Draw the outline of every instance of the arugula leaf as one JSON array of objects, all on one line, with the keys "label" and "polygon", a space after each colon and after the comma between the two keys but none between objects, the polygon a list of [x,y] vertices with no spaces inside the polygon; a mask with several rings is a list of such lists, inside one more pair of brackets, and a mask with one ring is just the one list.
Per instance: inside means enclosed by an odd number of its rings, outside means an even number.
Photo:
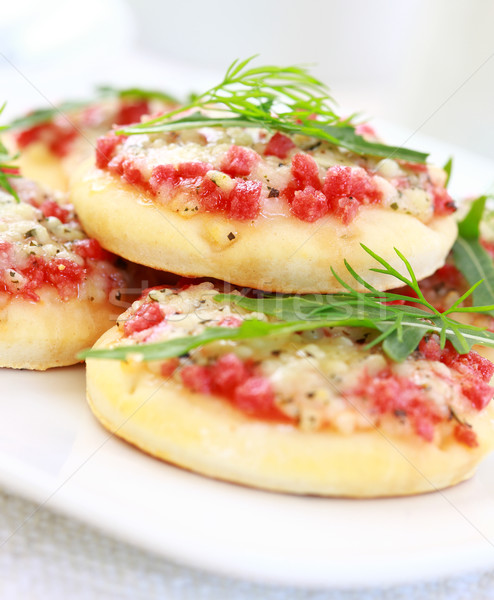
[{"label": "arugula leaf", "polygon": [[[218,327],[205,329],[201,334],[150,344],[123,346],[117,348],[88,350],[79,355],[80,358],[103,358],[123,360],[137,355],[143,360],[154,360],[180,356],[199,346],[219,340],[236,340],[286,334],[301,331],[329,327],[362,327],[380,332],[366,347],[382,343],[383,350],[393,361],[401,362],[416,349],[421,339],[426,335],[432,333],[439,335],[442,348],[448,339],[459,353],[468,353],[475,343],[494,347],[494,333],[455,321],[449,315],[454,312],[471,312],[472,308],[459,306],[475,290],[475,286],[463,295],[453,307],[442,313],[437,310],[424,298],[410,264],[399,251],[395,250],[407,269],[410,278],[403,275],[382,258],[363,245],[363,249],[377,260],[381,267],[372,270],[393,276],[412,288],[418,296],[412,300],[421,307],[390,303],[400,300],[410,301],[410,297],[392,292],[380,292],[364,280],[346,263],[347,268],[354,278],[370,291],[358,292],[345,283],[332,271],[348,291],[335,294],[299,296],[268,295],[257,298],[252,298],[230,294],[217,294],[214,299],[219,302],[228,302],[253,312],[260,312],[277,318],[277,322],[267,322],[254,319],[245,319],[239,328]],[[474,308],[478,312],[494,311],[494,305]]]},{"label": "arugula leaf", "polygon": [[458,224],[458,232],[459,236],[467,240],[478,240],[480,235],[480,223],[484,214],[486,202],[489,196],[483,195],[473,201],[467,214]]},{"label": "arugula leaf", "polygon": [[446,189],[448,187],[451,176],[453,165],[453,157],[450,157],[443,167],[443,169],[446,173],[447,176],[445,184]]},{"label": "arugula leaf", "polygon": [[[19,177],[18,168],[13,162],[17,156],[10,156],[7,149],[4,144],[0,140],[0,188],[5,190],[14,197],[18,204],[20,200],[16,191],[12,186],[10,182],[11,178]],[[5,102],[0,108],[0,116],[7,105]],[[5,125],[0,126],[0,131],[2,131],[9,128]]]},{"label": "arugula leaf", "polygon": [[[225,127],[240,123],[244,127],[258,127],[293,134],[301,134],[318,138],[361,155],[386,156],[413,162],[425,163],[428,155],[417,151],[367,141],[356,133],[351,117],[344,119],[337,115],[331,107],[333,101],[325,85],[310,74],[305,66],[276,67],[272,65],[253,67],[249,64],[256,57],[251,57],[242,61],[236,60],[229,67],[222,81],[202,94],[193,96],[188,104],[149,121],[121,129],[117,134],[157,133],[195,126]],[[188,118],[191,110],[213,108],[216,113],[224,113],[224,118],[196,112]]]},{"label": "arugula leaf", "polygon": [[[453,253],[455,264],[471,286],[476,282],[481,282],[473,292],[473,301],[474,307],[494,304],[494,266],[492,258],[480,243],[480,225],[488,196],[481,196],[473,202],[467,215],[458,225],[459,235],[453,247]],[[494,310],[489,310],[487,314],[494,316]]]}]

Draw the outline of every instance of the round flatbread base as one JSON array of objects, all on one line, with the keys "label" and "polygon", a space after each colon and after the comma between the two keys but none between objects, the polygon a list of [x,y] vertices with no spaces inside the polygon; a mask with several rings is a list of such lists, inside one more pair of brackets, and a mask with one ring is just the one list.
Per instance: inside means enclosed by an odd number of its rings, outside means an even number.
[{"label": "round flatbread base", "polygon": [[398,249],[409,261],[418,279],[428,276],[443,264],[456,236],[456,225],[452,217],[436,217],[427,225],[412,216],[387,209],[364,207],[350,225],[344,225],[331,216],[309,223],[285,215],[261,216],[255,221],[233,221],[220,215],[202,212],[186,217],[152,200],[132,186],[88,163],[80,170],[71,182],[72,200],[85,230],[109,250],[135,262],[189,277],[213,277],[241,286],[286,293],[329,293],[343,290],[332,271],[355,288],[360,287],[344,265],[345,260],[365,279],[380,290],[396,287],[396,278],[371,271],[379,264],[360,245],[364,244],[405,275],[407,270],[393,248]]},{"label": "round flatbread base", "polygon": [[[261,421],[250,418],[234,408],[225,399],[193,393],[174,381],[157,376],[141,365],[98,359],[87,359],[87,387],[89,404],[96,417],[111,432],[152,455],[174,464],[207,476],[260,488],[299,494],[353,497],[377,497],[413,494],[438,490],[469,478],[483,455],[494,446],[492,427],[493,409],[486,410],[471,419],[471,423],[478,436],[479,446],[471,449],[451,439],[440,447],[416,437],[389,436],[378,430],[361,431],[346,435],[331,431],[305,432],[291,425]],[[95,347],[107,347],[121,338],[114,328],[102,336]]]},{"label": "round flatbread base", "polygon": [[0,367],[22,369],[43,370],[54,367],[71,365],[80,362],[76,355],[82,350],[91,346],[100,335],[113,326],[119,313],[118,309],[107,301],[98,303],[77,299],[62,301],[55,290],[43,288],[37,292],[41,300],[34,302],[18,298],[10,299],[0,310]]},{"label": "round flatbread base", "polygon": [[[22,150],[15,162],[19,167],[23,177],[31,179],[37,183],[54,190],[61,191],[67,191],[69,178],[62,159],[51,152],[46,145],[40,142],[34,142]],[[12,154],[16,154],[18,151],[16,144],[12,137],[7,134],[1,139]]]}]

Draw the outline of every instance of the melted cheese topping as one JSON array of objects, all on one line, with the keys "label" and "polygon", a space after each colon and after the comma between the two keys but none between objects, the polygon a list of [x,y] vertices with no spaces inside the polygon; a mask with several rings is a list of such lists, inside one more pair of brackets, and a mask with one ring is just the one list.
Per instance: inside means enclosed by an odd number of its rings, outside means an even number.
[{"label": "melted cheese topping", "polygon": [[[21,272],[28,267],[33,257],[37,257],[47,262],[67,260],[84,270],[83,281],[76,286],[74,292],[80,300],[89,300],[93,302],[102,302],[107,300],[109,287],[114,288],[123,283],[122,273],[109,262],[102,260],[92,260],[89,269],[87,260],[76,251],[76,242],[88,239],[75,215],[71,205],[64,204],[65,198],[64,194],[48,193],[35,183],[25,179],[17,179],[14,184],[21,201],[17,202],[13,196],[0,189],[0,243],[3,247],[0,253],[0,280],[13,295],[20,294],[29,287],[30,281]],[[66,224],[54,216],[44,216],[40,206],[46,201],[53,201],[60,205],[67,217]],[[4,294],[0,294],[1,307],[9,301],[9,297]],[[65,267],[62,261],[58,269],[63,272]]]},{"label": "melted cheese topping", "polygon": [[[326,329],[235,341],[227,340],[217,341],[191,351],[189,356],[181,359],[182,365],[210,365],[226,354],[233,353],[243,361],[249,361],[256,366],[256,373],[268,379],[275,394],[275,403],[278,409],[305,430],[332,428],[347,435],[358,430],[370,430],[378,426],[393,434],[417,434],[410,422],[402,413],[379,412],[362,390],[362,382],[371,379],[386,370],[394,377],[407,380],[417,387],[424,402],[434,407],[440,426],[435,427],[434,439],[437,443],[442,437],[449,437],[456,422],[451,415],[462,418],[475,412],[461,391],[461,375],[438,361],[425,360],[419,352],[411,356],[402,363],[394,363],[385,356],[379,346],[368,348],[365,344],[374,337],[372,332],[358,328],[338,328],[330,330]],[[233,305],[219,304],[213,299],[217,292],[211,283],[206,283],[178,292],[172,289],[152,290],[147,297],[136,302],[118,321],[122,332],[125,324],[145,302],[157,302],[166,318],[158,324],[123,337],[117,344],[130,345],[145,342],[155,342],[199,334],[207,327],[226,325],[233,319],[248,319],[269,320],[264,314],[247,312]],[[143,363],[155,374],[160,374],[162,361]],[[142,368],[143,364],[136,353],[136,368]],[[180,369],[172,377],[181,383]]]},{"label": "melted cheese topping", "polygon": [[[409,214],[427,224],[434,216],[433,187],[444,187],[446,175],[442,169],[428,166],[417,171],[389,158],[381,160],[370,157],[361,157],[322,141],[295,134],[291,139],[295,145],[284,159],[264,155],[269,135],[266,131],[259,129],[230,128],[226,129],[203,128],[162,134],[146,134],[132,135],[121,144],[115,157],[115,161],[128,160],[139,170],[145,180],[149,180],[153,169],[159,165],[176,165],[189,162],[211,163],[216,171],[221,171],[221,161],[232,145],[242,146],[255,151],[258,155],[258,160],[251,173],[243,179],[263,182],[261,215],[267,217],[273,214],[290,214],[287,202],[278,197],[270,197],[271,189],[280,191],[286,188],[291,178],[291,158],[298,153],[308,154],[316,161],[322,181],[328,168],[338,165],[348,166],[356,170],[364,169],[373,175],[373,180],[382,196],[381,205],[388,209]],[[222,173],[220,182],[215,171],[207,174],[220,187],[227,191],[233,187],[233,179]],[[189,216],[198,213],[182,197],[179,204],[172,202],[171,209]],[[164,199],[168,202],[170,194],[166,190]]]}]

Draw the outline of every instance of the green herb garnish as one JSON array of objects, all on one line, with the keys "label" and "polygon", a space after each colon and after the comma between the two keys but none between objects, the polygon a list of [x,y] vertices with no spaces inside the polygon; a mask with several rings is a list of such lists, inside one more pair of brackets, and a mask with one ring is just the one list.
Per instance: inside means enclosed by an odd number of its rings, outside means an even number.
[{"label": "green herb garnish", "polygon": [[453,165],[453,157],[450,157],[443,167],[443,171],[444,170],[446,174],[446,178],[445,187],[447,188],[449,184],[451,176]]},{"label": "green herb garnish", "polygon": [[[480,282],[473,293],[473,305],[485,306],[494,303],[494,269],[493,260],[480,242],[480,223],[484,214],[486,201],[490,196],[481,196],[473,202],[467,215],[458,225],[459,235],[453,247],[454,263],[471,286],[475,282]],[[494,317],[494,310],[484,311]]]},{"label": "green herb garnish", "polygon": [[73,101],[67,101],[52,107],[43,108],[35,110],[26,115],[17,118],[9,123],[9,128],[14,129],[28,129],[34,126],[50,122],[57,116],[65,116],[71,112],[89,107],[104,98],[115,98],[135,100],[147,100],[154,99],[175,103],[179,102],[174,97],[164,91],[152,90],[148,90],[141,88],[132,88],[120,89],[109,86],[99,86],[95,97],[91,100]]},{"label": "green herb garnish", "polygon": [[167,92],[159,90],[152,90],[136,87],[121,89],[106,85],[98,86],[97,91],[103,96],[117,97],[121,99],[138,100],[158,100],[170,103],[178,104],[179,100]]},{"label": "green herb garnish", "polygon": [[[149,121],[124,128],[116,133],[128,135],[143,133],[157,133],[190,128],[211,127],[252,127],[283,132],[289,134],[302,134],[323,140],[361,155],[391,157],[411,162],[424,163],[428,155],[417,151],[367,141],[356,133],[351,117],[343,119],[335,113],[332,107],[333,101],[326,86],[308,72],[307,68],[300,66],[277,67],[272,65],[256,67],[249,65],[255,56],[242,61],[235,60],[228,69],[222,81],[202,94],[195,96],[188,104]],[[213,109],[219,116],[204,114],[200,109]]]},{"label": "green herb garnish", "polygon": [[[10,155],[4,144],[0,140],[0,188],[5,190],[15,198],[16,202],[21,202],[16,191],[12,186],[10,182],[11,178],[19,177],[18,172],[18,167],[13,162],[16,157]],[[7,105],[5,102],[0,108],[0,116]],[[0,128],[0,132],[9,128],[3,124]]]},{"label": "green herb garnish", "polygon": [[230,294],[214,296],[218,302],[229,302],[244,309],[274,316],[279,321],[270,323],[253,319],[245,319],[239,328],[218,327],[206,328],[201,334],[150,344],[126,346],[110,349],[88,350],[80,354],[78,358],[102,358],[124,360],[132,356],[138,356],[143,360],[156,360],[180,356],[197,347],[219,340],[238,340],[278,335],[327,327],[363,327],[380,332],[366,347],[382,343],[383,351],[394,361],[401,362],[414,351],[424,336],[433,333],[439,336],[442,348],[448,339],[459,353],[468,353],[475,343],[494,347],[494,334],[477,327],[460,323],[451,318],[451,313],[466,312],[485,312],[494,309],[494,305],[473,308],[461,306],[479,284],[475,285],[460,298],[447,311],[439,312],[425,299],[409,262],[399,251],[395,251],[406,267],[409,277],[403,275],[382,258],[363,245],[362,248],[382,266],[371,270],[394,277],[404,285],[410,286],[418,296],[411,300],[422,307],[389,303],[399,301],[410,301],[410,297],[398,293],[378,291],[355,272],[346,260],[344,265],[356,281],[369,291],[360,293],[347,284],[333,271],[334,275],[347,291],[335,294],[294,296],[270,295],[255,299]]},{"label": "green herb garnish", "polygon": [[84,108],[90,105],[93,101],[67,101],[55,106],[45,108],[37,109],[21,117],[19,117],[11,121],[8,125],[9,129],[28,129],[37,125],[51,122],[56,117],[60,115],[66,117],[66,113],[67,113]]}]

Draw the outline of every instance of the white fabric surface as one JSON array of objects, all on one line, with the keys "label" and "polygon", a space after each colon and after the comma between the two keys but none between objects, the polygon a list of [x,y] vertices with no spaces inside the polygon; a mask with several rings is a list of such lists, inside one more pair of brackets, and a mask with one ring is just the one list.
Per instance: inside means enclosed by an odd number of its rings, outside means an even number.
[{"label": "white fabric surface", "polygon": [[100,600],[142,600],[250,600],[254,599],[273,600],[494,600],[494,571],[462,575],[451,579],[378,589],[332,590],[306,590],[265,586],[217,576],[181,566],[117,541],[85,525],[43,508],[38,510],[34,503],[0,490],[0,600]]}]

